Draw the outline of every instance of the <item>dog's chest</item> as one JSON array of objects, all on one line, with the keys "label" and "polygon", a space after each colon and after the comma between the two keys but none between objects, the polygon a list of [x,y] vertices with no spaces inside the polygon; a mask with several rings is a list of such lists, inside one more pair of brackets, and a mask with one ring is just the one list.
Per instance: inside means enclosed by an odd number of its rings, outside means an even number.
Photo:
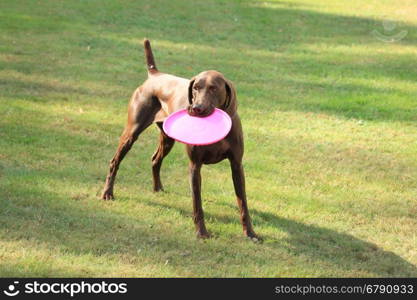
[{"label": "dog's chest", "polygon": [[225,139],[211,145],[201,146],[189,146],[188,151],[191,160],[205,164],[212,164],[217,163],[223,160],[228,157],[230,146],[229,142]]}]

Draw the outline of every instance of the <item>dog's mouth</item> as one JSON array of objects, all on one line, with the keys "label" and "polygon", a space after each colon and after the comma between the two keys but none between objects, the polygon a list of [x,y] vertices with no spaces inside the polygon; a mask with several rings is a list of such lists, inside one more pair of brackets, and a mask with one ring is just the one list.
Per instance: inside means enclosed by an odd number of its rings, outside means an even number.
[{"label": "dog's mouth", "polygon": [[214,112],[214,107],[208,107],[208,108],[201,111],[197,112],[194,110],[193,109],[191,105],[190,105],[187,110],[189,115],[191,116],[198,117],[206,117],[210,115]]}]

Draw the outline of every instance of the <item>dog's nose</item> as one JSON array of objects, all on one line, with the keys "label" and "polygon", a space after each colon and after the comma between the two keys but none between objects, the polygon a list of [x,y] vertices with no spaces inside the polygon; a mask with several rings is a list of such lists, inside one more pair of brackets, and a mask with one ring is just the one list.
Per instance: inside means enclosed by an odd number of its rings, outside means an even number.
[{"label": "dog's nose", "polygon": [[202,105],[198,104],[196,104],[192,106],[192,109],[194,113],[198,114],[202,112],[203,110],[203,109]]}]

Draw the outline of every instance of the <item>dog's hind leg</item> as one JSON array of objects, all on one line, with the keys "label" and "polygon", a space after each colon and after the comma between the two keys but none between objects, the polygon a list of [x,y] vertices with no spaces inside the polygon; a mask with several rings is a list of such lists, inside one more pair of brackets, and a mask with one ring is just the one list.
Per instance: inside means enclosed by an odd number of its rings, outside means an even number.
[{"label": "dog's hind leg", "polygon": [[102,193],[101,198],[107,200],[114,199],[113,192],[113,187],[118,169],[121,162],[139,136],[145,129],[151,125],[157,112],[159,111],[161,107],[159,101],[156,97],[147,97],[141,93],[141,87],[134,92],[128,110],[128,119],[127,124],[120,138],[119,144],[115,154],[110,162],[109,169],[104,188]]},{"label": "dog's hind leg", "polygon": [[163,187],[160,178],[160,171],[163,160],[170,152],[175,142],[175,140],[167,136],[163,131],[162,126],[162,122],[158,122],[157,124],[160,130],[159,145],[152,157],[152,162],[153,184],[153,189],[155,192],[163,190]]}]

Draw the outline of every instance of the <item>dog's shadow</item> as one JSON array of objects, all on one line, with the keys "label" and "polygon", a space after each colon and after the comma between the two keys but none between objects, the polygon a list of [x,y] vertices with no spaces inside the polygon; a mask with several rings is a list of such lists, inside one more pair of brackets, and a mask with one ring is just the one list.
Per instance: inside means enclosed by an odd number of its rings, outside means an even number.
[{"label": "dog's shadow", "polygon": [[410,263],[393,252],[383,250],[375,244],[363,240],[349,234],[313,225],[308,225],[300,222],[257,210],[252,210],[253,215],[260,225],[263,223],[271,224],[275,227],[287,233],[286,242],[284,243],[274,240],[265,244],[274,247],[287,247],[289,251],[296,255],[306,255],[312,259],[337,264],[341,267],[348,269],[362,270],[367,273],[371,273],[376,276],[417,276],[417,267]]},{"label": "dog's shadow", "polygon": [[[352,277],[357,276],[358,272],[364,276],[385,277],[412,277],[417,276],[417,267],[394,253],[389,251],[385,251],[373,243],[365,241],[349,234],[313,225],[306,224],[270,213],[261,211],[256,209],[250,209],[255,229],[264,242],[258,247],[265,247],[272,251],[280,252],[284,251],[294,256],[302,256],[313,264],[337,265],[337,268],[345,270]],[[214,223],[218,222],[230,225],[235,224],[240,227],[237,213],[236,217],[214,214],[206,210],[206,218]],[[181,215],[188,216],[191,212],[175,205],[152,201],[147,203],[148,205],[177,210]],[[283,233],[285,237],[278,238],[274,235],[262,232],[262,227],[272,227]],[[232,211],[237,209],[230,204],[224,204]]]}]

